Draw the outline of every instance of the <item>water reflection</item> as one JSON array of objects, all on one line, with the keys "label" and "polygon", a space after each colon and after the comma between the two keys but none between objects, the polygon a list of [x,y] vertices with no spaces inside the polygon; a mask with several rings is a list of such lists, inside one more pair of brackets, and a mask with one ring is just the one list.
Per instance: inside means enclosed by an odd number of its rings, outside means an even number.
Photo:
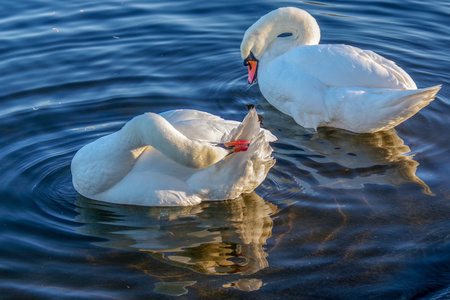
[{"label": "water reflection", "polygon": [[[314,149],[315,152],[325,156],[328,161],[334,162],[337,166],[329,162],[329,167],[324,171],[319,171],[318,174],[321,178],[321,185],[330,187],[343,188],[356,188],[361,187],[365,184],[387,184],[397,186],[408,183],[416,184],[422,187],[423,194],[433,195],[429,187],[420,178],[416,176],[416,171],[419,163],[413,159],[413,155],[407,155],[412,151],[394,131],[386,131],[369,134],[354,134],[340,130],[328,128],[321,128],[311,139],[306,145],[309,149]],[[320,162],[322,158],[313,158],[313,160]]]},{"label": "water reflection", "polygon": [[79,196],[76,202],[78,215],[75,220],[83,224],[77,230],[83,234],[104,238],[105,240],[97,243],[97,245],[127,250],[146,252],[156,259],[172,265],[189,268],[200,273],[220,275],[229,274],[251,274],[268,267],[267,256],[264,247],[267,239],[271,236],[273,224],[271,216],[278,210],[276,206],[265,201],[254,192],[233,200],[214,202],[205,202],[196,206],[186,207],[139,207],[109,204],[95,201]]},{"label": "water reflection", "polygon": [[279,112],[264,105],[266,112],[263,122],[278,138],[278,143],[274,146],[277,160],[285,159],[295,165],[295,167],[306,171],[314,176],[314,181],[304,184],[314,186],[333,188],[352,189],[361,188],[367,184],[393,185],[397,186],[408,183],[412,183],[421,186],[424,194],[434,195],[426,183],[416,175],[417,168],[420,164],[412,158],[415,156],[410,154],[411,150],[398,135],[395,130],[385,131],[368,134],[356,134],[343,130],[332,128],[319,128],[315,133],[299,126],[289,117],[283,116]]}]

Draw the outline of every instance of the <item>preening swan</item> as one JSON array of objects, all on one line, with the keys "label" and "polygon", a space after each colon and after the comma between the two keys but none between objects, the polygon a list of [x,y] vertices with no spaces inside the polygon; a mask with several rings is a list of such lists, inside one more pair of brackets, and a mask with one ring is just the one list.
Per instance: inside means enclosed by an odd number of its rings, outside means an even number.
[{"label": "preening swan", "polygon": [[135,117],[119,131],[103,137],[81,148],[75,155],[72,161],[71,168],[73,185],[80,194],[90,199],[123,204],[158,206],[193,205],[205,200],[215,200],[234,199],[244,193],[252,192],[265,178],[274,161],[271,148],[267,142],[277,140],[269,131],[260,128],[256,111],[252,109],[242,122],[225,120],[209,113],[193,110],[175,110],[159,114],[149,113]]},{"label": "preening swan", "polygon": [[409,118],[431,102],[441,87],[440,85],[419,89],[409,75],[393,62],[371,51],[344,45],[319,44],[320,38],[320,29],[315,19],[305,11],[291,6],[275,10],[263,16],[245,32],[241,46],[241,56],[249,70],[248,82],[253,83],[257,78],[261,93],[270,103],[282,112],[293,117],[298,124],[304,127],[316,129],[321,126],[337,127],[355,132],[374,132],[392,128]]}]

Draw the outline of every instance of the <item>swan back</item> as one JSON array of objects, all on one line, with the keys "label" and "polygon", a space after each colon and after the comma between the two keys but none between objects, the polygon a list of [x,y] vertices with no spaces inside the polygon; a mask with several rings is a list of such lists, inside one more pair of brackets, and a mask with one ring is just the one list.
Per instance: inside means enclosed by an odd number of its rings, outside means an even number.
[{"label": "swan back", "polygon": [[[245,59],[252,53],[259,61],[270,45],[271,50],[277,52],[277,55],[280,55],[295,47],[302,45],[315,45],[319,43],[320,39],[320,29],[315,19],[310,14],[303,10],[293,7],[284,7],[273,11],[263,16],[256,22],[245,32],[243,40],[241,44],[241,57]],[[284,33],[292,34],[290,36],[277,38]]]}]

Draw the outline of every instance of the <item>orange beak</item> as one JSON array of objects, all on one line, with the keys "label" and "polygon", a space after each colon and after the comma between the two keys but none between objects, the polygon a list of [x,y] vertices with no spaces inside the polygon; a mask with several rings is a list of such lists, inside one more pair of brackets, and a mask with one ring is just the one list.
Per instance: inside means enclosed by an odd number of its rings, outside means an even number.
[{"label": "orange beak", "polygon": [[226,148],[233,149],[235,153],[236,152],[247,151],[248,147],[249,147],[250,141],[246,140],[237,140],[239,141],[228,142],[223,144]]},{"label": "orange beak", "polygon": [[255,82],[257,78],[257,68],[258,62],[256,61],[248,61],[248,83],[251,84]]}]

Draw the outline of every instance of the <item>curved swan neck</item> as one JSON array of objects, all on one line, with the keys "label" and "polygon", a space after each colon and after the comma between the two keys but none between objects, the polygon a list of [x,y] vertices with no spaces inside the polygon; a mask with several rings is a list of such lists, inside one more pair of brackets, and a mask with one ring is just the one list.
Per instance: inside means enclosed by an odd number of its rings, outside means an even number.
[{"label": "curved swan neck", "polygon": [[147,113],[136,117],[126,124],[119,133],[126,139],[130,146],[136,149],[147,146],[151,146],[173,160],[185,166],[193,168],[204,168],[209,166],[224,158],[230,151],[214,146],[207,143],[189,139],[176,129],[164,118],[154,113]]},{"label": "curved swan neck", "polygon": [[[315,45],[319,43],[320,39],[320,29],[315,19],[310,14],[303,10],[292,7],[280,8],[263,16],[246,31],[241,46],[241,57],[245,59],[252,53],[258,60],[261,59],[268,47],[279,39],[283,47],[276,47],[279,55],[295,47],[303,45]],[[278,35],[289,32],[292,36],[277,39]]]}]

